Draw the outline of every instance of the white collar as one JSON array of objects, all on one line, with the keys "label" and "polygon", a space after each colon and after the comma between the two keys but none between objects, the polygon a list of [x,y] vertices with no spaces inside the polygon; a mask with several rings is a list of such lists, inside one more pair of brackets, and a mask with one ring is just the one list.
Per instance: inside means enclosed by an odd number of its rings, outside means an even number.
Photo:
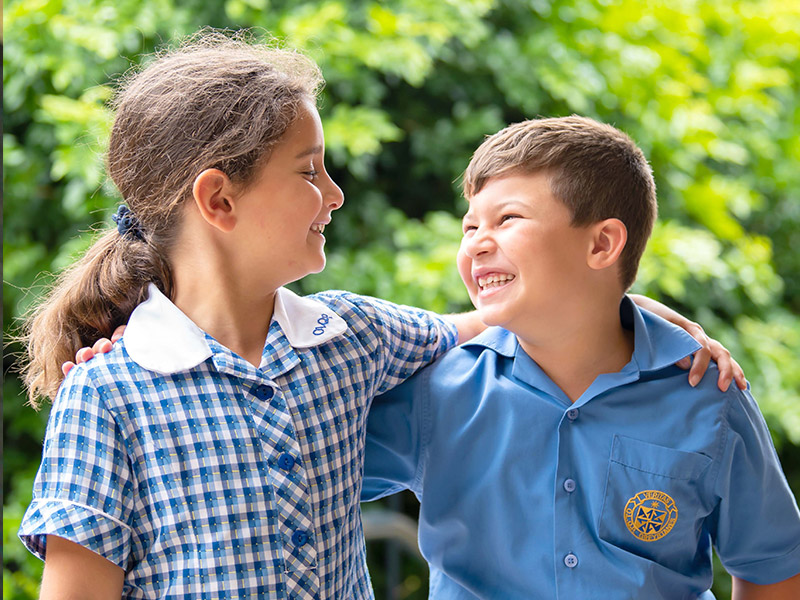
[{"label": "white collar", "polygon": [[[204,332],[160,291],[152,282],[148,287],[149,297],[135,308],[129,320],[123,336],[126,350],[132,359],[143,368],[163,374],[169,374],[191,369],[211,357],[213,353]],[[306,348],[318,345],[347,331],[347,323],[329,307],[321,302],[307,297],[301,297],[286,288],[279,288],[276,292],[273,318],[280,326],[290,345],[296,348]]]}]

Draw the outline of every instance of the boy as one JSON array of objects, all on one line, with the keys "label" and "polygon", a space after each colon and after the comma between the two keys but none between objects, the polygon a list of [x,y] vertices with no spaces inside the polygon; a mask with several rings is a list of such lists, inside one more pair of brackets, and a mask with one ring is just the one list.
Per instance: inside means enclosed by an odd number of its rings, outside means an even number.
[{"label": "boy", "polygon": [[692,389],[674,364],[697,348],[688,335],[636,306],[624,294],[633,281],[656,215],[655,187],[647,160],[625,133],[588,119],[572,117],[519,122],[488,138],[476,152],[464,176],[468,203],[458,269],[487,330],[374,403],[369,417],[363,500],[375,499],[408,488],[420,498],[420,546],[431,567],[430,598],[442,599],[711,598],[711,544],[734,579],[734,598],[799,598],[800,590],[800,513],[782,472],[767,429],[750,394],[734,386],[722,393],[708,377]]}]

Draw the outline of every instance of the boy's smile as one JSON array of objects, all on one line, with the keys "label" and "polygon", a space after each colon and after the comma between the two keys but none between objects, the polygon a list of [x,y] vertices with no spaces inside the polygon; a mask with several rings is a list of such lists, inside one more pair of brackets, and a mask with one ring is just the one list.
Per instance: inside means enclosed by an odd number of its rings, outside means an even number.
[{"label": "boy's smile", "polygon": [[535,326],[538,321],[548,329],[562,316],[568,315],[570,300],[586,275],[587,229],[571,226],[572,215],[565,204],[552,196],[548,173],[511,175],[489,180],[481,190],[470,199],[470,207],[463,220],[464,235],[458,257],[459,271],[474,304],[485,324],[502,326],[524,337],[531,332],[535,338],[543,331]]}]

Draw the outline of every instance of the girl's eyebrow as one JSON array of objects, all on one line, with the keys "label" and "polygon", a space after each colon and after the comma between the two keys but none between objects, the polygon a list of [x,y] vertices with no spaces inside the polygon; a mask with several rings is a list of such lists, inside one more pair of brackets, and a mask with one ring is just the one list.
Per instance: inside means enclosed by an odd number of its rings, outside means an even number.
[{"label": "girl's eyebrow", "polygon": [[307,149],[300,152],[295,158],[298,159],[311,155],[321,154],[322,150],[322,145],[318,145]]}]

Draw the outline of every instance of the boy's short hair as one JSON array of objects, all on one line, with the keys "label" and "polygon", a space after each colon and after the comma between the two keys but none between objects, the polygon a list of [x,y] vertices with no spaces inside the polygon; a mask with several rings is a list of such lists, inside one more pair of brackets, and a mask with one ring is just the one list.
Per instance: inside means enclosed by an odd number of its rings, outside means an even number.
[{"label": "boy's short hair", "polygon": [[477,194],[490,179],[515,174],[530,174],[542,171],[549,172],[551,193],[571,210],[573,226],[584,226],[609,218],[618,218],[626,225],[628,238],[619,263],[620,278],[624,290],[629,289],[635,279],[639,263],[657,216],[656,191],[651,169],[643,153],[626,134],[611,126],[583,117],[573,115],[569,117],[535,119],[513,124],[486,139],[475,152],[464,174],[464,193],[467,199]]}]

